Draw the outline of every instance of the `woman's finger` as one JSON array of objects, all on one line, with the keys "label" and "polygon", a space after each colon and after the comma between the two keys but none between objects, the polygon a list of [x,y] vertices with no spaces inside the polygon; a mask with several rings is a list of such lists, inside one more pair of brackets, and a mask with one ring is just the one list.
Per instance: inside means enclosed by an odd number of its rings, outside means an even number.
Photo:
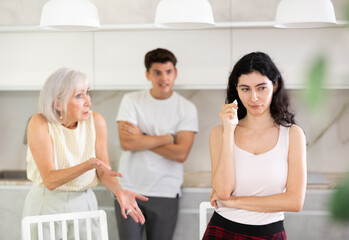
[{"label": "woman's finger", "polygon": [[210,201],[211,206],[214,206],[214,200],[212,198]]},{"label": "woman's finger", "polygon": [[136,214],[134,210],[130,212],[129,215],[129,217],[130,215],[137,224],[139,221],[137,217],[136,218]]},{"label": "woman's finger", "polygon": [[118,177],[122,177],[124,176],[120,173],[115,171],[108,171],[108,174],[111,176]]},{"label": "woman's finger", "polygon": [[217,210],[218,208],[217,200],[215,201],[214,200],[214,205],[213,208],[214,206]]},{"label": "woman's finger", "polygon": [[121,208],[121,213],[124,218],[127,219],[127,214],[126,216],[125,208]]},{"label": "woman's finger", "polygon": [[227,114],[231,114],[229,115],[235,114],[235,111],[232,109],[227,109],[219,113],[225,115]]},{"label": "woman's finger", "polygon": [[233,103],[229,103],[231,104],[224,104],[223,107],[224,109],[229,108],[235,107],[234,108],[238,106]]},{"label": "woman's finger", "polygon": [[129,214],[134,220],[134,221],[138,223],[139,221],[142,225],[143,223],[144,225],[145,219],[143,215],[138,207],[138,206],[134,208],[132,208],[132,210]]},{"label": "woman's finger", "polygon": [[237,105],[236,105],[232,103],[231,104],[227,104],[223,107],[222,108],[222,112],[226,112],[229,111],[229,112],[233,111],[233,107],[236,111],[238,109]]},{"label": "woman's finger", "polygon": [[134,211],[137,218],[141,224],[144,224],[145,220],[144,216],[139,208],[140,207],[136,207],[135,209],[134,207]]},{"label": "woman's finger", "polygon": [[142,201],[148,201],[148,198],[143,196],[136,193],[135,194],[135,198],[140,199]]}]

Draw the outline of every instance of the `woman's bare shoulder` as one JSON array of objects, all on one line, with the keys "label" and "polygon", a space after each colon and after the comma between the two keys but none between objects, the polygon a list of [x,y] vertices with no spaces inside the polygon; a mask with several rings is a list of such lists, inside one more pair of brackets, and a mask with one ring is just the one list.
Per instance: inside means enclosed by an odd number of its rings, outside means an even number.
[{"label": "woman's bare shoulder", "polygon": [[223,131],[223,127],[222,125],[218,125],[216,126],[211,129],[210,136],[214,137],[212,136],[222,135]]},{"label": "woman's bare shoulder", "polygon": [[295,135],[299,136],[304,135],[304,132],[302,128],[295,124],[292,124],[290,128],[290,133],[291,135]]},{"label": "woman's bare shoulder", "polygon": [[104,115],[99,114],[101,113],[96,112],[92,112],[95,124],[103,124],[101,125],[105,124],[105,120],[103,116]]},{"label": "woman's bare shoulder", "polygon": [[104,130],[108,127],[107,126],[105,119],[101,114],[97,112],[92,112],[95,126],[97,132]]},{"label": "woman's bare shoulder", "polygon": [[36,127],[43,127],[47,126],[47,121],[45,117],[40,113],[36,113],[38,114],[34,114],[31,118],[29,122],[28,128],[29,127],[31,126]]},{"label": "woman's bare shoulder", "polygon": [[39,113],[32,116],[28,124],[27,132],[28,140],[31,139],[38,139],[44,136],[48,136],[49,135],[49,131],[48,122],[46,118],[40,113]]},{"label": "woman's bare shoulder", "polygon": [[295,124],[292,124],[290,128],[290,138],[291,142],[293,140],[297,141],[301,139],[304,139],[305,137],[305,136],[304,132],[302,128]]}]

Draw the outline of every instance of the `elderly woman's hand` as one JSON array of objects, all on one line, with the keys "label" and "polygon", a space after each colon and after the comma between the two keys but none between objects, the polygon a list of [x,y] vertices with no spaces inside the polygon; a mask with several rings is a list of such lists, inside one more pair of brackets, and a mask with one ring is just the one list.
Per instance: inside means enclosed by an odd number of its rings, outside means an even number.
[{"label": "elderly woman's hand", "polygon": [[144,216],[138,206],[136,199],[138,199],[142,201],[146,201],[149,199],[148,198],[133,192],[125,189],[121,189],[116,192],[116,196],[121,208],[121,213],[125,219],[126,219],[129,214],[132,217],[134,221],[138,223],[139,222],[144,225],[145,220]]},{"label": "elderly woman's hand", "polygon": [[92,165],[92,168],[95,168],[97,171],[108,174],[109,176],[116,177],[122,177],[122,174],[118,172],[114,171],[112,171],[110,166],[104,162],[100,160],[95,158],[91,158],[90,160]]}]

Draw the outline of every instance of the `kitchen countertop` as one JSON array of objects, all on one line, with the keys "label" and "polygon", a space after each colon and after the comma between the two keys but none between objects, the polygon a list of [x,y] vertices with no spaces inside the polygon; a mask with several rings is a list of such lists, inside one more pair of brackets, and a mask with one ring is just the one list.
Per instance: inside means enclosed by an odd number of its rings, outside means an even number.
[{"label": "kitchen countertop", "polygon": [[[339,181],[347,174],[345,173],[321,173],[309,172],[308,175],[308,179],[307,188],[310,189],[328,189],[335,188],[337,185],[338,181]],[[209,172],[188,172],[184,174],[184,180],[182,188],[183,187],[211,187],[211,173]]]},{"label": "kitchen countertop", "polygon": [[[310,172],[308,175],[308,180],[307,189],[328,189],[335,188],[337,184],[347,173],[317,173]],[[203,187],[210,188],[211,186],[211,172],[185,172],[184,175],[184,181],[182,186],[183,188],[190,187],[195,187],[199,188]],[[0,179],[0,185],[13,185],[30,186],[31,182],[27,180],[17,179],[13,179],[9,180],[7,179]]]}]

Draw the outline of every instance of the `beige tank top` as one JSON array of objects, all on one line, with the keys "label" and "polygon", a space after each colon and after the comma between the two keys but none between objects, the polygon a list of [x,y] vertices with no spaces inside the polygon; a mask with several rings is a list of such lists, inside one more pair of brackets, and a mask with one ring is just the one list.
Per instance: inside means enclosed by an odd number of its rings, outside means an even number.
[{"label": "beige tank top", "polygon": [[[76,129],[68,129],[60,124],[52,123],[48,123],[49,133],[53,141],[54,155],[54,163],[56,169],[64,169],[72,167],[81,163],[93,157],[96,157],[95,150],[96,134],[92,111],[90,111],[88,121],[79,121]],[[58,189],[64,191],[81,191],[95,186],[98,184],[98,180],[95,169],[92,169],[69,182],[57,188]],[[29,147],[28,145],[27,154],[27,175],[29,180],[38,185],[43,186],[43,182]]]}]

